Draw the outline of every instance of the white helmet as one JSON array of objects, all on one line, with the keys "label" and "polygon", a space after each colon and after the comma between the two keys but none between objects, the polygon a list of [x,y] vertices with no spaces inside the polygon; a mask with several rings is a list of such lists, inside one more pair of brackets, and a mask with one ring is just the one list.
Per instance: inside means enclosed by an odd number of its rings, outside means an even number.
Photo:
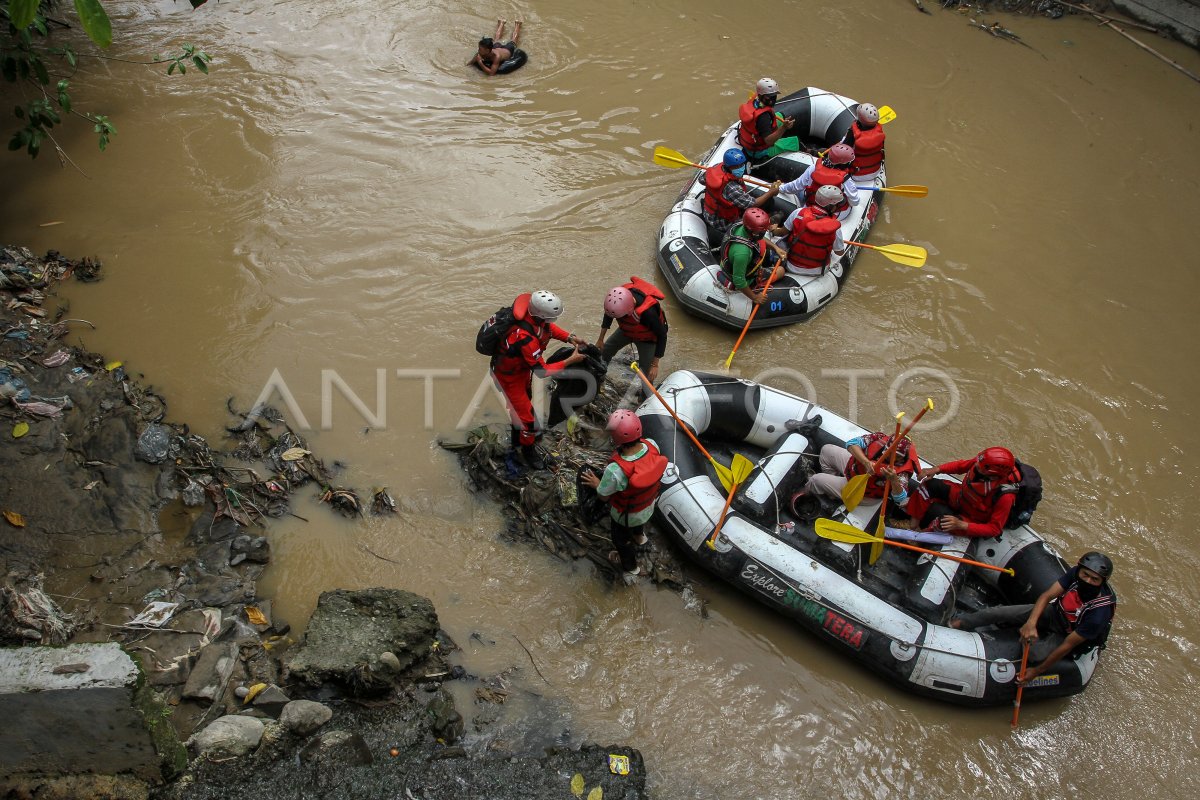
[{"label": "white helmet", "polygon": [[563,313],[564,305],[557,295],[548,291],[540,290],[532,293],[528,308],[531,315],[544,321],[553,322]]},{"label": "white helmet", "polygon": [[828,209],[836,206],[840,204],[844,201],[844,195],[842,191],[839,187],[831,185],[823,185],[817,189],[814,195],[814,202],[817,206]]},{"label": "white helmet", "polygon": [[873,125],[878,122],[880,116],[878,110],[874,105],[867,103],[863,103],[858,106],[856,113],[857,118],[860,123],[866,125]]},{"label": "white helmet", "polygon": [[779,90],[776,81],[770,78],[764,77],[757,82],[756,89],[758,95],[769,95],[778,94]]}]

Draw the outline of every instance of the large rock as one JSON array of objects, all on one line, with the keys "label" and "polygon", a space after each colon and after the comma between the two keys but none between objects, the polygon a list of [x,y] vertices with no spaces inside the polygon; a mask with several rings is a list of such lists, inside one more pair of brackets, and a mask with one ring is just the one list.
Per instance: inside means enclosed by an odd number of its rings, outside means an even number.
[{"label": "large rock", "polygon": [[[387,690],[395,676],[395,664],[404,670],[428,656],[439,626],[433,604],[426,598],[398,589],[372,588],[361,590],[337,590],[323,593],[310,620],[301,646],[289,665],[290,676],[315,686],[333,680],[355,693],[364,694]],[[379,659],[381,652],[391,652],[397,659],[385,666]]]},{"label": "large rock", "polygon": [[218,719],[188,740],[188,746],[194,749],[197,754],[209,754],[216,757],[241,756],[254,750],[263,736],[264,724],[262,720],[254,717],[235,715],[227,715]]},{"label": "large rock", "polygon": [[215,702],[222,696],[238,660],[238,644],[234,641],[219,641],[207,644],[200,652],[199,657],[188,678],[183,691],[183,696],[187,698],[202,699]]},{"label": "large rock", "polygon": [[187,761],[162,707],[154,702],[150,689],[140,685],[138,670],[131,658],[115,643],[99,644],[74,644],[59,648],[33,647],[0,649],[0,721],[0,775],[66,775],[91,772],[103,775],[129,774],[143,780],[158,782],[180,770]]},{"label": "large rock", "polygon": [[285,705],[279,718],[282,725],[295,735],[302,737],[312,734],[332,718],[332,711],[326,706],[318,702],[306,700],[294,700]]}]

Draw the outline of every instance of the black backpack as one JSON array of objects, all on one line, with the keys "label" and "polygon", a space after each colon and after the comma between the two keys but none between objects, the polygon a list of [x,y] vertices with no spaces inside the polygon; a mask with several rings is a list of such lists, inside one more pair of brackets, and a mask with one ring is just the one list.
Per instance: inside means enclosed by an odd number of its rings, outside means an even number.
[{"label": "black backpack", "polygon": [[1016,464],[1020,479],[1016,486],[1016,497],[1004,527],[1008,529],[1016,528],[1029,523],[1036,508],[1043,496],[1042,480],[1040,474],[1036,468],[1017,460]]},{"label": "black backpack", "polygon": [[519,324],[532,334],[533,330],[528,324],[515,318],[512,306],[507,306],[499,309],[482,324],[477,334],[476,345],[477,352],[483,355],[494,356],[498,355],[498,349],[513,327]]}]

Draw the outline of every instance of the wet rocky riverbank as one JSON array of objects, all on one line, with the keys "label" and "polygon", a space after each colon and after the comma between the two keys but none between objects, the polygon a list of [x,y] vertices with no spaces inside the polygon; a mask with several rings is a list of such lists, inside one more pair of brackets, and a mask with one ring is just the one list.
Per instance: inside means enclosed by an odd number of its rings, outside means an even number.
[{"label": "wet rocky riverbank", "polygon": [[[52,770],[19,765],[0,771],[0,797],[363,797],[642,797],[646,776],[640,753],[617,746],[580,745],[561,724],[562,714],[551,701],[512,686],[513,674],[537,671],[533,658],[493,676],[473,676],[457,664],[458,646],[441,627],[430,601],[397,588],[325,592],[302,637],[272,614],[271,600],[258,594],[257,581],[271,560],[270,519],[292,513],[291,498],[304,491],[328,506],[328,514],[306,523],[334,528],[370,513],[390,513],[396,505],[383,491],[368,499],[340,481],[338,464],[327,466],[277,412],[267,407],[240,408],[231,400],[227,434],[212,443],[169,417],[167,401],[127,366],[66,343],[91,323],[73,318],[53,293],[58,281],[102,277],[100,264],[8,247],[0,251],[0,408],[0,644],[8,648],[116,641],[137,663],[140,710],[157,753],[154,778],[131,774],[103,775],[103,768],[69,761]],[[50,752],[70,743],[75,732],[66,726],[50,741],[21,743]],[[54,668],[88,676],[95,665],[86,660]],[[3,736],[48,735],[9,725]],[[529,719],[504,709],[520,705]],[[513,692],[530,696],[506,705]]]}]

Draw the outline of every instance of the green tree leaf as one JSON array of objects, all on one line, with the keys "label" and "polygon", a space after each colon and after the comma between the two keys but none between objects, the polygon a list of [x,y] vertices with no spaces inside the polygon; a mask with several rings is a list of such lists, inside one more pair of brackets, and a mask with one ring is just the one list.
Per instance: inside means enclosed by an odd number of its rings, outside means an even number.
[{"label": "green tree leaf", "polygon": [[110,47],[112,40],[111,22],[98,0],[74,0],[74,4],[80,18],[83,27],[90,39],[102,48]]},{"label": "green tree leaf", "polygon": [[34,56],[30,58],[32,66],[40,83],[44,85],[49,84],[50,78],[44,63],[40,57]]},{"label": "green tree leaf", "polygon": [[8,8],[11,24],[19,30],[23,29],[33,22],[39,4],[39,0],[9,0]]},{"label": "green tree leaf", "polygon": [[192,60],[198,70],[205,74],[209,73],[208,67],[204,60],[198,56],[193,56]]}]

